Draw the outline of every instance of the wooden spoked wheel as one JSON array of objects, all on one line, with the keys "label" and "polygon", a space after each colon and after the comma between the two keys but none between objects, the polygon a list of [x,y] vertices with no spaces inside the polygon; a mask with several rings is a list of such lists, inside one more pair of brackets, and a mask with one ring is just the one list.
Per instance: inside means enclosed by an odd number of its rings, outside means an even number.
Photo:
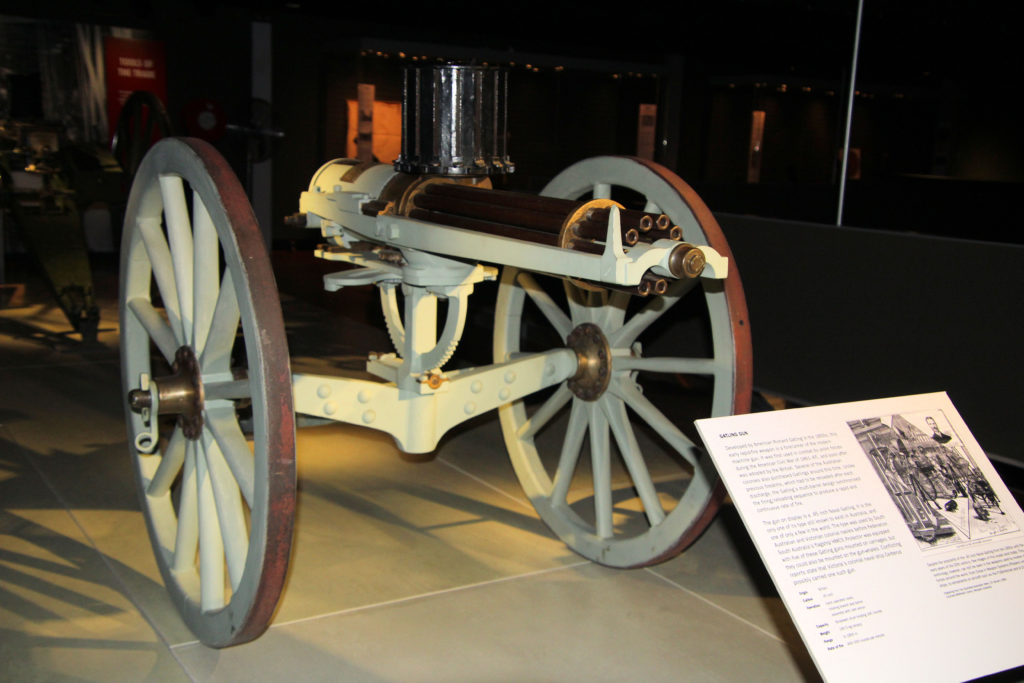
[{"label": "wooden spoked wheel", "polygon": [[646,211],[667,214],[691,244],[708,245],[730,259],[728,279],[676,280],[662,297],[638,298],[617,291],[582,289],[571,281],[506,268],[498,293],[494,345],[496,362],[556,345],[571,346],[589,370],[534,401],[518,401],[499,408],[502,431],[517,476],[541,518],[571,549],[598,563],[615,567],[643,566],[671,558],[696,539],[711,520],[724,493],[716,473],[696,442],[692,421],[697,418],[748,412],[751,394],[751,347],[743,289],[727,244],[713,216],[692,189],[667,169],[651,162],[623,157],[599,157],[576,163],[554,178],[542,194],[565,198],[620,198],[623,194]]},{"label": "wooden spoked wheel", "polygon": [[183,619],[203,643],[217,648],[251,640],[264,631],[275,610],[284,582],[290,550],[295,503],[295,436],[290,368],[283,321],[275,281],[257,222],[242,188],[225,160],[208,143],[195,139],[166,138],[155,145],[140,166],[128,202],[122,247],[120,308],[122,371],[130,447],[140,498],[156,558],[166,586]]}]

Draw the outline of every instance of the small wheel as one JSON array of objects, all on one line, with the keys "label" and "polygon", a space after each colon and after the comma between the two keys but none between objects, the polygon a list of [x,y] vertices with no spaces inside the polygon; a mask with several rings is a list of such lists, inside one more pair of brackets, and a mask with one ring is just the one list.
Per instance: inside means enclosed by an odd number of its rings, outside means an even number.
[{"label": "small wheel", "polygon": [[256,219],[239,182],[224,159],[208,143],[195,139],[166,138],[153,147],[140,166],[128,202],[122,247],[120,300],[122,379],[127,401],[128,434],[139,494],[155,555],[167,589],[186,623],[204,644],[220,647],[252,640],[265,630],[280,597],[289,558],[295,503],[295,434],[290,369],[284,327],[275,281]]},{"label": "small wheel", "polygon": [[569,281],[506,268],[499,287],[494,344],[496,362],[519,353],[562,344],[574,349],[581,363],[578,374],[538,402],[518,401],[499,408],[502,431],[516,474],[541,518],[571,549],[598,563],[614,567],[637,567],[669,559],[695,540],[713,518],[724,492],[715,470],[695,442],[692,419],[750,411],[752,369],[750,336],[742,286],[726,241],[709,210],[688,185],[662,166],[642,160],[622,157],[599,157],[576,163],[554,178],[541,194],[573,199],[586,195],[635,202],[630,207],[667,215],[683,229],[686,242],[711,246],[730,260],[727,280],[676,280],[662,297],[639,298],[617,291],[583,289]]},{"label": "small wheel", "polygon": [[154,93],[147,91],[135,91],[128,98],[121,109],[112,143],[112,153],[124,171],[130,176],[134,177],[145,154],[155,142],[170,135],[171,126],[169,117],[162,102]]}]

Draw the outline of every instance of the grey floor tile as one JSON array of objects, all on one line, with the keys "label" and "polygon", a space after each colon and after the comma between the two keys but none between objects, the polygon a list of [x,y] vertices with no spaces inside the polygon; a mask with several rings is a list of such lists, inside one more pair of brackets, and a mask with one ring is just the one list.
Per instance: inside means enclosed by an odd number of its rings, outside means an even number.
[{"label": "grey floor tile", "polygon": [[0,308],[0,368],[7,367],[25,368],[32,365],[69,363],[116,358],[119,340],[118,333],[116,299],[107,297],[100,301],[100,323],[96,342],[84,343],[79,335],[74,332],[63,312],[49,296],[41,283],[30,283],[27,295],[27,305],[15,308]]},{"label": "grey floor tile", "polygon": [[[685,555],[651,570],[611,571],[581,561],[539,521],[515,478],[493,413],[458,427],[428,456],[401,455],[390,437],[360,428],[336,425],[299,429],[299,504],[289,581],[271,629],[255,643],[216,652],[198,644],[176,614],[163,588],[137,502],[124,433],[115,323],[89,349],[73,342],[58,311],[45,304],[16,316],[0,313],[0,380],[9,399],[0,404],[0,490],[4,517],[0,540],[0,678],[70,680],[178,680],[185,675],[179,660],[197,680],[662,680],[802,680],[815,677],[746,537],[729,511]],[[382,331],[311,308],[294,299],[285,302],[296,370],[360,374],[365,351],[388,345]],[[117,321],[112,299],[104,303],[104,320]],[[573,491],[587,489],[585,472]],[[123,667],[110,675],[111,660]]]},{"label": "grey floor tile", "polygon": [[729,504],[723,505],[716,518],[701,537],[682,554],[664,563],[651,567],[651,571],[692,591],[748,620],[759,627],[776,633],[788,640],[800,640],[768,574],[734,508]]},{"label": "grey floor tile", "polygon": [[0,680],[102,681],[189,680],[183,669],[127,595],[112,570],[116,561],[103,557],[38,474],[5,426],[0,424]]},{"label": "grey floor tile", "polygon": [[390,437],[356,427],[328,426],[299,430],[300,491],[297,529],[288,587],[277,620],[287,620],[525,573],[575,562],[577,558],[551,536],[528,507],[497,492],[437,460],[409,461],[400,455]]},{"label": "grey floor tile", "polygon": [[163,638],[172,643],[189,639],[191,635],[178,616],[163,587],[138,505],[136,487],[128,454],[120,395],[121,389],[118,364],[110,362],[54,364],[25,369],[11,368],[0,369],[0,383],[21,398],[15,410],[7,412],[6,426],[11,436],[53,487],[62,505],[69,508],[100,551],[108,558],[119,579],[160,631]]},{"label": "grey floor tile", "polygon": [[257,643],[219,652],[193,645],[176,649],[192,675],[200,680],[281,679],[300,671],[304,680],[387,681],[607,681],[640,680],[734,681],[743,680],[799,681],[805,679],[785,643],[752,628],[642,570],[628,572],[614,571],[587,564],[364,610],[276,626]]}]

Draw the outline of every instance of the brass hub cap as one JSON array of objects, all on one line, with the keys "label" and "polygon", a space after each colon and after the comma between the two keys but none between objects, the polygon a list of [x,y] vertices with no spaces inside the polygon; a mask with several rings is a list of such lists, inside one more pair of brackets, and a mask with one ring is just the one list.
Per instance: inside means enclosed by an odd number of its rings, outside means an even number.
[{"label": "brass hub cap", "polygon": [[202,411],[204,403],[204,393],[199,364],[193,349],[188,346],[182,346],[176,351],[172,370],[174,374],[167,377],[153,379],[150,390],[135,389],[128,393],[129,406],[135,412],[140,413],[153,407],[153,393],[155,384],[157,410],[159,415],[176,415],[185,437],[191,440],[196,440],[201,436],[203,424]]},{"label": "brass hub cap", "polygon": [[[199,364],[194,351],[190,346],[182,346],[176,352],[172,369],[175,374],[170,383],[157,381],[160,398],[160,413],[178,413],[178,421],[186,438],[196,440],[201,436],[203,423],[202,412],[204,396]],[[165,385],[168,390],[165,397]]]},{"label": "brass hub cap", "polygon": [[600,397],[608,387],[611,376],[611,351],[607,340],[598,326],[591,323],[583,323],[575,328],[567,337],[566,345],[576,353],[578,364],[577,373],[567,381],[568,388],[578,397],[586,401],[593,401]]}]

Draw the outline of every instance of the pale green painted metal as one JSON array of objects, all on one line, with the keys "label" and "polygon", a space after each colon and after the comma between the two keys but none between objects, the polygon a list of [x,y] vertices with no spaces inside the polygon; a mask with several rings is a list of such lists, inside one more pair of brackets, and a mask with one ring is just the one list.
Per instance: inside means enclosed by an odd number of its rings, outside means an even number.
[{"label": "pale green painted metal", "polygon": [[[422,257],[418,266],[402,270],[402,282],[416,285],[438,284],[434,273],[453,259],[464,259],[474,263],[492,263],[565,277],[571,277],[626,286],[636,285],[650,269],[664,277],[672,277],[668,264],[672,251],[680,243],[667,239],[635,245],[627,253],[623,249],[617,208],[611,211],[604,254],[595,255],[411,219],[397,215],[366,216],[361,211],[362,205],[377,198],[387,179],[377,165],[351,182],[338,181],[329,188],[317,181],[322,175],[339,176],[348,166],[340,163],[337,169],[329,165],[318,172],[309,190],[300,196],[300,212],[306,214],[309,226],[320,228],[324,236],[346,246],[355,241],[372,241],[400,249],[407,259],[414,254],[443,255],[448,259],[438,260],[436,264],[424,264]],[[727,276],[729,261],[705,243],[696,245],[703,250],[707,263],[703,277],[722,279]]]},{"label": "pale green painted metal", "polygon": [[[525,365],[534,375],[517,371],[519,382],[514,391],[497,380],[509,358],[498,358],[496,365],[479,369],[471,382],[483,383],[483,394],[505,391],[505,400],[471,402],[475,409],[449,410],[467,375],[441,372],[461,337],[470,293],[477,282],[496,278],[496,270],[480,262],[526,267],[532,270],[623,285],[636,285],[649,269],[671,278],[668,266],[669,255],[679,243],[668,239],[623,250],[617,210],[612,210],[605,253],[594,255],[390,215],[368,216],[361,212],[362,205],[377,198],[396,173],[385,165],[371,166],[354,175],[355,164],[346,160],[329,162],[319,169],[299,201],[308,225],[319,229],[335,246],[345,248],[357,242],[375,242],[401,251],[405,265],[382,262],[376,254],[364,251],[317,250],[317,256],[363,267],[325,276],[325,288],[333,292],[345,286],[375,284],[381,289],[382,309],[397,355],[370,361],[367,370],[390,383],[382,389],[343,389],[340,382],[329,377],[297,375],[293,378],[296,408],[300,413],[372,427],[391,434],[405,451],[418,452],[431,450],[447,429],[478,414],[483,404],[493,407],[559,383],[576,371],[560,360],[555,374],[534,372],[543,364]],[[700,245],[708,262],[703,277],[716,280],[728,276],[728,261],[703,241]],[[448,318],[439,335],[437,328],[437,298],[448,299]],[[356,395],[371,395],[375,398],[362,408],[349,408],[346,400]],[[404,316],[399,316],[396,289],[401,286],[404,297]],[[432,374],[440,385],[432,388],[428,383]],[[563,338],[572,328],[560,329]]]},{"label": "pale green painted metal", "polygon": [[[325,288],[332,290],[351,284],[378,284],[388,330],[398,353],[371,359],[366,368],[387,383],[304,375],[293,377],[298,412],[371,427],[390,433],[404,451],[431,451],[445,430],[486,410],[500,406],[502,428],[517,474],[542,517],[571,548],[596,561],[613,566],[636,566],[664,557],[695,525],[706,523],[704,513],[712,503],[717,477],[695,453],[696,447],[642,393],[634,379],[637,371],[710,375],[715,381],[712,414],[729,414],[733,408],[733,348],[728,303],[716,287],[703,288],[700,283],[728,276],[728,260],[709,246],[699,222],[676,191],[654,172],[626,159],[598,158],[575,165],[552,181],[544,194],[565,197],[609,198],[615,184],[637,190],[648,197],[648,211],[665,212],[683,229],[687,240],[703,249],[708,264],[700,280],[674,281],[666,296],[651,299],[645,308],[626,320],[627,294],[581,292],[566,281],[568,300],[556,304],[529,272],[634,286],[648,269],[671,278],[667,258],[678,243],[668,239],[623,250],[616,210],[612,209],[604,254],[593,255],[389,215],[364,216],[360,206],[377,198],[393,174],[379,165],[353,175],[349,161],[327,163],[317,173],[299,202],[309,224],[340,248],[365,240],[400,250],[408,265],[385,264],[368,252],[320,250],[318,256],[363,266],[364,270],[325,276]],[[524,360],[520,355],[521,315],[525,299],[530,298],[562,339],[583,322],[599,325],[612,345],[614,378],[607,392],[593,403],[574,398],[562,382],[576,372],[575,353],[562,347]],[[466,296],[484,276],[469,262],[505,265],[496,317],[494,366],[446,374],[439,368],[461,336]],[[715,349],[713,359],[638,358],[638,336],[695,287],[704,296],[709,310]],[[663,506],[625,406],[657,432],[693,468],[685,494]],[[613,442],[622,457],[648,523],[646,530],[624,538],[617,532],[611,467]],[[565,501],[586,434],[591,445],[595,517],[587,523]],[[554,479],[549,475],[534,444],[534,436],[572,403]],[[555,385],[563,385],[530,417],[521,398]],[[449,319],[438,339],[436,298],[449,297]],[[399,315],[395,290],[401,285],[405,300],[404,322]]]},{"label": "pale green painted metal", "polygon": [[402,361],[392,354],[372,360],[367,367],[374,373],[392,379],[384,382],[296,373],[293,379],[296,411],[304,414],[373,428],[391,435],[403,451],[411,453],[429,452],[435,449],[440,438],[454,426],[492,410],[509,401],[516,400],[550,386],[562,383],[576,371],[576,355],[568,349],[556,349],[542,354],[533,354],[499,364],[445,373],[443,382],[435,390],[424,382],[417,382],[414,388],[404,389],[397,381]]}]

